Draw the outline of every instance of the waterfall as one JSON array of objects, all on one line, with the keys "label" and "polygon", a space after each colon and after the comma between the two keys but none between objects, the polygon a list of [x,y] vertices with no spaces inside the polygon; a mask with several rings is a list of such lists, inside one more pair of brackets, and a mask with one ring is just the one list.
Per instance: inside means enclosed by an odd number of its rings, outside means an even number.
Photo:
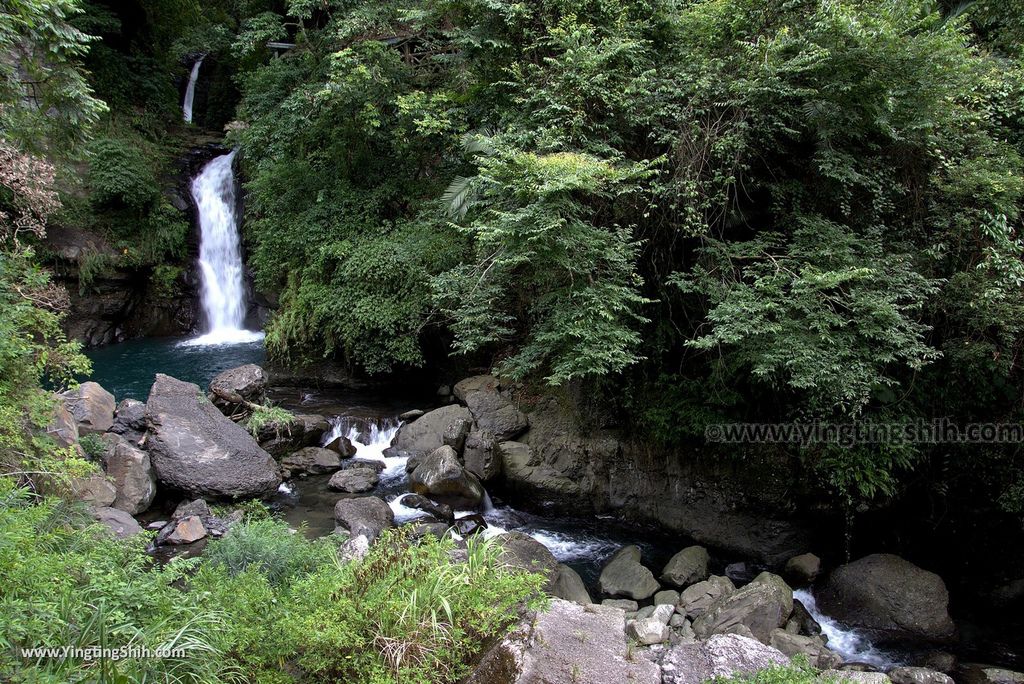
[{"label": "waterfall", "polygon": [[195,87],[200,67],[205,56],[200,56],[194,64],[191,71],[184,98],[183,105],[183,116],[185,122],[191,123],[193,115],[193,106]]},{"label": "waterfall", "polygon": [[355,419],[348,416],[339,416],[331,419],[332,428],[324,437],[323,444],[328,444],[339,436],[346,436],[356,449],[355,458],[377,461],[384,464],[385,468],[381,473],[381,480],[393,480],[404,476],[407,457],[401,456],[385,456],[383,452],[390,446],[402,423],[398,420],[385,418],[378,420]]},{"label": "waterfall", "polygon": [[262,338],[262,333],[243,329],[247,305],[247,295],[244,280],[244,269],[241,253],[238,223],[236,218],[235,183],[232,166],[237,150],[211,160],[191,182],[191,191],[198,213],[200,232],[200,251],[201,301],[207,326],[206,334],[186,344],[229,344],[255,341]]}]

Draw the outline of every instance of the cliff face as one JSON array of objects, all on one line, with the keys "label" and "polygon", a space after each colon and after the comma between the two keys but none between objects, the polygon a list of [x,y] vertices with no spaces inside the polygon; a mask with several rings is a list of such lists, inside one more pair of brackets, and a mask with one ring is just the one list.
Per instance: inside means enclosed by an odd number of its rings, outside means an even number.
[{"label": "cliff face", "polygon": [[529,412],[530,429],[516,441],[523,446],[502,448],[503,484],[508,489],[544,505],[575,512],[609,513],[627,518],[657,523],[710,546],[773,564],[807,550],[810,541],[808,528],[796,516],[790,490],[796,480],[795,465],[781,455],[742,458],[696,450],[672,449],[640,442],[611,429],[583,430],[562,403],[551,399],[542,401]]}]

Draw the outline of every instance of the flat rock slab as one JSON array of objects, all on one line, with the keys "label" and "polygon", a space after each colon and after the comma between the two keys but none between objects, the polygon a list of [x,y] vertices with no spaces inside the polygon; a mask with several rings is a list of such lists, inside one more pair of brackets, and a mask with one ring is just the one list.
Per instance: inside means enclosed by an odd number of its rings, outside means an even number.
[{"label": "flat rock slab", "polygon": [[624,614],[618,609],[596,605],[584,606],[558,599],[552,599],[549,609],[535,618],[523,620],[511,634],[485,653],[475,670],[464,680],[465,684],[570,684],[574,682],[590,684],[657,684],[661,682],[660,670],[656,664],[630,652],[625,635]]},{"label": "flat rock slab", "polygon": [[735,674],[750,674],[773,666],[789,664],[789,659],[779,651],[754,639],[734,634],[713,635],[706,641],[678,645],[668,650],[662,659],[662,675],[664,684],[700,684],[721,677],[730,677]]}]

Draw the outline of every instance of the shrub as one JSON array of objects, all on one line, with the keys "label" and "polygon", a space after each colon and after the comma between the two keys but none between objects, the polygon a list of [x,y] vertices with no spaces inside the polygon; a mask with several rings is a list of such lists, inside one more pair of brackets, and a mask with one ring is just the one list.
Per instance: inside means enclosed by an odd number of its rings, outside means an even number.
[{"label": "shrub", "polygon": [[280,585],[291,579],[307,574],[317,567],[330,561],[336,548],[326,540],[307,541],[302,534],[288,529],[287,523],[272,518],[250,519],[232,528],[230,534],[210,544],[205,552],[205,562],[211,565],[219,565],[232,575],[237,575],[253,569],[264,575],[271,585]]},{"label": "shrub", "polygon": [[749,674],[735,674],[728,678],[718,677],[711,681],[715,684],[830,684],[833,680],[822,677],[820,673],[808,665],[805,658],[799,657],[794,659],[792,664],[783,666],[774,666]]},{"label": "shrub", "polygon": [[360,563],[326,565],[293,586],[292,604],[283,623],[290,650],[298,655],[298,665],[314,678],[335,681],[426,683],[454,682],[467,672],[469,661],[487,641],[507,631],[527,602],[538,601],[541,576],[507,569],[501,564],[492,542],[470,539],[466,563],[453,562],[454,543],[449,539],[438,540],[430,535],[414,544],[403,529],[386,534]]},{"label": "shrub", "polygon": [[89,144],[90,162],[88,181],[95,204],[102,206],[121,206],[136,209],[140,209],[148,205],[155,197],[158,191],[154,175],[141,149],[129,141],[111,138],[100,138]]}]

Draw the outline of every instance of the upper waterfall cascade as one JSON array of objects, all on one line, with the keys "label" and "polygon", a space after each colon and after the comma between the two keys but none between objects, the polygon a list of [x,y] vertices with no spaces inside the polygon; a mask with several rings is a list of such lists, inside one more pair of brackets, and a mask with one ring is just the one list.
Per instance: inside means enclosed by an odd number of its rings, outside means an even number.
[{"label": "upper waterfall cascade", "polygon": [[192,123],[193,113],[193,106],[196,82],[198,78],[199,70],[204,58],[201,56],[194,64],[192,68],[183,101],[183,117],[185,122]]},{"label": "upper waterfall cascade", "polygon": [[204,335],[189,342],[192,344],[227,344],[253,341],[262,338],[262,333],[246,330],[244,324],[248,303],[236,210],[235,180],[233,173],[233,163],[237,150],[211,160],[191,182],[191,193],[197,208],[200,231],[200,249],[201,301],[207,327]]}]

